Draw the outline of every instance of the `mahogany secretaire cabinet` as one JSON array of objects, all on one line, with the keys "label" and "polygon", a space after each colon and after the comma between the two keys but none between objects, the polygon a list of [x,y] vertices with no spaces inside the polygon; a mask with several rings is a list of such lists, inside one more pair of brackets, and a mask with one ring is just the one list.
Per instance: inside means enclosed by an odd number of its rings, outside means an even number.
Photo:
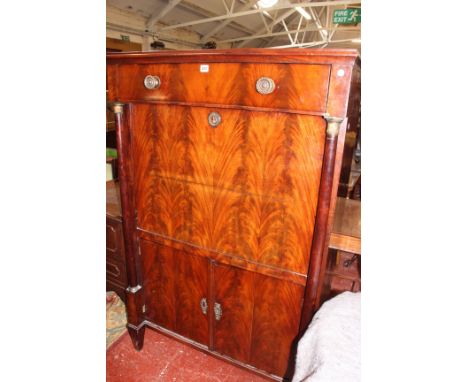
[{"label": "mahogany secretaire cabinet", "polygon": [[346,121],[354,97],[352,93],[357,52],[353,50],[306,50],[235,49],[225,50],[174,51],[126,53],[108,53],[107,58],[107,76],[108,94],[116,119],[120,185],[128,285],[127,298],[128,329],[137,350],[142,347],[145,327],[149,326],[214,355],[276,379],[287,378],[294,355],[295,342],[309,322],[320,301],[320,289],[336,194]]}]

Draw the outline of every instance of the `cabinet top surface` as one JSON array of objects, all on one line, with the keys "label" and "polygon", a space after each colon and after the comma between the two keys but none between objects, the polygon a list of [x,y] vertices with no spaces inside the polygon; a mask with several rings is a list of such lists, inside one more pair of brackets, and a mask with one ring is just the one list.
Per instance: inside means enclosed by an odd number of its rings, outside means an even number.
[{"label": "cabinet top surface", "polygon": [[292,62],[297,61],[307,63],[317,62],[321,63],[344,62],[354,62],[358,56],[358,51],[354,49],[302,49],[298,48],[284,49],[274,49],[249,48],[245,49],[236,49],[210,50],[212,49],[165,51],[137,52],[113,53],[107,53],[107,64],[120,63],[148,63],[171,60],[173,62],[196,61],[243,62],[255,61],[276,62]]}]

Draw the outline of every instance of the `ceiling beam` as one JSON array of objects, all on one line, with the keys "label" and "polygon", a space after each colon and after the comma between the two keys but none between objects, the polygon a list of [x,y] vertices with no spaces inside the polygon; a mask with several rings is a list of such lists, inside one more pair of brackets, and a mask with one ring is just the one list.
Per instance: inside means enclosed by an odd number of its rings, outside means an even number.
[{"label": "ceiling beam", "polygon": [[285,23],[283,19],[282,24],[284,28],[287,33],[289,39],[292,45],[293,43],[294,45],[294,42],[290,32],[288,28],[287,27],[286,23]]},{"label": "ceiling beam", "polygon": [[297,28],[295,32],[294,43],[297,43],[298,36],[299,34],[299,30],[300,30],[303,19],[304,19],[302,15],[301,15],[299,23]]},{"label": "ceiling beam", "polygon": [[272,31],[269,27],[264,14],[262,13],[258,15],[262,16],[261,17],[261,19],[265,27],[268,32],[272,32]]},{"label": "ceiling beam", "polygon": [[324,32],[322,29],[322,25],[319,17],[320,17],[316,12],[314,8],[309,8],[313,21],[313,23],[317,26],[318,30],[319,33],[323,41],[326,42],[327,40],[327,32]]},{"label": "ceiling beam", "polygon": [[[204,18],[206,19],[194,20],[189,22],[171,25],[160,29],[162,30],[168,30],[190,26],[195,25],[228,19],[240,17],[255,14],[262,12],[265,9],[259,8],[250,10],[232,13],[214,17]],[[338,0],[336,1],[323,1],[311,3],[307,2],[290,4],[291,3],[274,6],[268,9],[270,11],[284,9],[293,9],[298,6],[307,7],[321,7],[331,5],[342,5],[357,4],[361,4],[361,0]]]},{"label": "ceiling beam", "polygon": [[[223,22],[206,34],[201,38],[201,42],[204,43],[212,36],[217,33],[222,29],[224,28],[234,20],[230,19],[227,19],[223,21]],[[250,0],[242,6],[239,10],[239,11],[243,11],[252,7],[257,1],[258,0]]]},{"label": "ceiling beam", "polygon": [[[227,5],[225,0],[222,0],[222,2],[225,8],[226,12],[228,12],[229,14],[230,9]],[[233,1],[234,3],[234,0]]]},{"label": "ceiling beam", "polygon": [[[278,17],[268,25],[269,29],[265,27],[266,28],[264,28],[254,35],[248,36],[247,39],[243,39],[243,40],[239,45],[238,43],[237,48],[243,47],[248,41],[249,40],[253,39],[262,38],[263,37],[257,37],[260,36],[266,31],[270,33],[271,33],[273,27],[277,24],[281,22],[292,14],[296,12],[295,9],[290,9],[290,10],[286,12],[282,15]],[[237,41],[241,41],[242,40],[235,40]]]},{"label": "ceiling beam", "polygon": [[164,8],[160,11],[155,12],[153,15],[151,15],[146,24],[146,26],[149,30],[151,28],[161,19],[182,1],[183,0],[169,0],[169,1]]},{"label": "ceiling beam", "polygon": [[[106,24],[106,28],[112,30],[132,34],[149,37],[154,37],[154,34],[150,32],[138,29],[120,25],[107,22]],[[188,41],[185,39],[180,39],[176,38],[170,33],[163,33],[165,32],[159,34],[159,39],[165,42],[169,42],[184,45],[195,48],[199,48],[200,45],[197,43]]]},{"label": "ceiling beam", "polygon": [[[352,38],[349,38],[351,39],[346,39],[331,41],[314,41],[310,42],[302,43],[291,44],[278,46],[268,47],[269,49],[272,48],[281,48],[302,47],[311,47],[320,45],[324,44],[341,43],[347,42],[351,42],[356,39]],[[356,44],[357,47],[361,44]]]},{"label": "ceiling beam", "polygon": [[[182,10],[186,10],[192,13],[201,17],[214,17],[215,14],[194,4],[187,1],[183,1],[179,6]],[[253,30],[244,26],[240,24],[234,20],[231,23],[230,27],[242,33],[246,33],[247,35],[251,35],[255,32]]]},{"label": "ceiling beam", "polygon": [[[293,16],[289,18],[288,25],[292,26],[299,17],[299,22],[297,28],[294,29],[298,30],[302,30],[300,26],[300,21],[303,17],[302,14],[295,9],[291,9],[291,10],[287,12]],[[314,28],[308,24],[312,23],[308,20],[306,20],[306,24],[304,28],[308,28],[307,29],[311,28],[312,35],[311,38],[317,31],[318,33],[317,28]],[[272,36],[270,39],[269,44],[266,44],[271,46],[277,38],[282,36],[283,35]],[[308,33],[308,29],[303,32],[302,41],[303,43]],[[328,9],[328,7],[321,7],[322,11],[318,14],[319,19],[324,9]],[[241,44],[244,44],[248,41],[245,41]],[[279,34],[282,31],[278,31]],[[274,31],[270,31],[268,32],[272,32]]]},{"label": "ceiling beam", "polygon": [[[302,37],[301,43],[303,43],[307,34],[307,31],[304,31]],[[306,29],[308,26],[308,21],[306,21]]]},{"label": "ceiling beam", "polygon": [[[283,31],[279,32],[275,32],[258,35],[253,36],[241,37],[223,40],[218,43],[227,43],[239,41],[246,41],[255,39],[260,38],[265,38],[284,35],[291,33],[291,31]],[[294,30],[294,32],[302,32],[317,31],[320,29],[314,26],[312,27],[305,27],[298,30]],[[359,32],[362,30],[352,27],[345,27],[338,29],[341,31],[354,31]],[[322,28],[322,30],[333,31],[333,28]]]}]

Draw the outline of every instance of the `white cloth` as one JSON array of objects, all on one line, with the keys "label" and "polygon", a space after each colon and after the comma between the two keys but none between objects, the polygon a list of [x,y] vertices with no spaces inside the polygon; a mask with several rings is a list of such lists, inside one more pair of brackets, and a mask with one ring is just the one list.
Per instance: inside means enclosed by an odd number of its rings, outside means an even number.
[{"label": "white cloth", "polygon": [[361,345],[360,314],[360,293],[345,292],[324,303],[314,317],[308,328],[299,342],[297,351],[295,373],[292,382],[360,382],[360,349]]}]

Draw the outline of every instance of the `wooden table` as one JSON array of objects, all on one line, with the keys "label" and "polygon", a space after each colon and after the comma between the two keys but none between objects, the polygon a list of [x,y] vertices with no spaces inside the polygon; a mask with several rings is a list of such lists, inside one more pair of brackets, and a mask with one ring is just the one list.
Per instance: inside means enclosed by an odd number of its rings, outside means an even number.
[{"label": "wooden table", "polygon": [[322,302],[326,301],[336,295],[345,291],[349,291],[356,292],[361,290],[360,266],[361,244],[361,230],[360,207],[360,201],[342,198],[337,198],[334,221],[330,239],[326,270],[322,292]]},{"label": "wooden table", "polygon": [[361,202],[356,200],[341,198],[337,198],[334,222],[332,232],[330,238],[329,248],[360,255],[361,253]]}]

